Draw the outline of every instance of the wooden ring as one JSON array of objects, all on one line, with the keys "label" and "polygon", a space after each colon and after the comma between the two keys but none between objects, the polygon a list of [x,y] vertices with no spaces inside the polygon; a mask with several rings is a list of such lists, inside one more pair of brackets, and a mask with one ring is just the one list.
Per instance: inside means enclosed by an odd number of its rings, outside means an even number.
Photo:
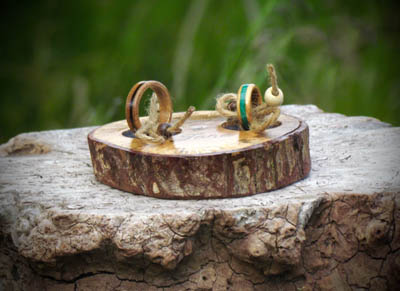
[{"label": "wooden ring", "polygon": [[139,106],[141,99],[143,95],[147,89],[151,89],[156,95],[158,99],[160,108],[159,109],[159,123],[170,123],[172,116],[172,103],[170,95],[168,90],[165,85],[157,81],[140,81],[133,86],[130,91],[126,99],[125,112],[126,119],[129,127],[132,132],[136,132],[141,126],[141,123],[139,117]]},{"label": "wooden ring", "polygon": [[237,112],[238,118],[242,125],[245,130],[249,130],[249,127],[252,121],[252,106],[254,105],[256,106],[262,103],[262,97],[259,88],[254,84],[244,84],[239,87],[237,98]]}]

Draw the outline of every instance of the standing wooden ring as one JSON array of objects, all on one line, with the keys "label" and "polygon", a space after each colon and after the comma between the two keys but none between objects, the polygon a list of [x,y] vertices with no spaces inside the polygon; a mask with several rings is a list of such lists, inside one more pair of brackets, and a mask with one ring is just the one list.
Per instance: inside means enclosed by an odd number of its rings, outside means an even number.
[{"label": "standing wooden ring", "polygon": [[254,105],[256,106],[262,103],[262,97],[259,88],[254,84],[244,84],[239,87],[237,98],[237,112],[238,118],[242,125],[245,130],[249,130],[249,127],[252,121],[252,106]]},{"label": "standing wooden ring", "polygon": [[126,99],[125,112],[126,119],[129,127],[132,132],[136,132],[141,126],[141,123],[139,117],[139,106],[141,99],[143,95],[147,89],[151,89],[156,95],[158,99],[160,108],[159,109],[159,123],[166,123],[171,121],[173,111],[171,98],[168,90],[165,85],[157,81],[140,81],[133,86],[130,91]]}]

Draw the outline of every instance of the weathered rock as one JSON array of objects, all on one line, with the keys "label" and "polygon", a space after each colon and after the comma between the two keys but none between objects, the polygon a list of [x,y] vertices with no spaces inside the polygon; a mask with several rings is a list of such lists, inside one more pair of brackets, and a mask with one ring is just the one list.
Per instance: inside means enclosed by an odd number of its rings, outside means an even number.
[{"label": "weathered rock", "polygon": [[271,290],[394,290],[400,283],[400,129],[367,117],[346,117],[342,115],[324,113],[314,106],[283,106],[284,112],[304,118],[310,127],[310,146],[313,170],[308,178],[279,190],[244,198],[196,201],[162,200],[123,192],[98,183],[94,177],[85,135],[93,128],[41,132],[22,134],[1,147],[0,170],[0,209],[1,221],[0,274],[0,290]]},{"label": "weathered rock", "polygon": [[21,155],[46,154],[51,151],[51,147],[46,143],[36,139],[32,139],[28,137],[20,136],[11,139],[6,143],[0,146],[0,157],[8,156]]}]

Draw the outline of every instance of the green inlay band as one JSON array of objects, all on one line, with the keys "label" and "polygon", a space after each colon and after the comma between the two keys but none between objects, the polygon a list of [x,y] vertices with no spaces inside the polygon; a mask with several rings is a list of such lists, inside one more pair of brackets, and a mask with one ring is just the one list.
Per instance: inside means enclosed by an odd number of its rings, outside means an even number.
[{"label": "green inlay band", "polygon": [[245,130],[248,130],[249,128],[249,124],[246,113],[246,94],[248,86],[247,84],[246,84],[242,86],[240,94],[240,113],[242,125]]}]

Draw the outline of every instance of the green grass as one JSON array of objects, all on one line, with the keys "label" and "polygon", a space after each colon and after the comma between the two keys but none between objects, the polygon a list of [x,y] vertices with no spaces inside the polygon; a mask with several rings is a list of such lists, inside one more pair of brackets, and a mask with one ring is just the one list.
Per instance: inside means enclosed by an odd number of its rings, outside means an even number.
[{"label": "green grass", "polygon": [[264,91],[268,85],[265,63],[274,63],[278,72],[278,82],[285,94],[285,104],[315,104],[324,110],[352,115],[369,115],[400,126],[400,98],[398,22],[395,8],[375,1],[231,1],[186,0],[167,1],[42,1],[12,3],[2,9],[6,12],[1,21],[3,42],[0,48],[0,125],[0,143],[21,132],[102,124],[124,118],[124,101],[131,86],[139,80],[153,79],[161,81],[169,88],[174,100],[174,111],[184,111],[190,104],[200,109],[214,109],[216,95],[226,92],[236,92],[242,83],[256,83]]}]

